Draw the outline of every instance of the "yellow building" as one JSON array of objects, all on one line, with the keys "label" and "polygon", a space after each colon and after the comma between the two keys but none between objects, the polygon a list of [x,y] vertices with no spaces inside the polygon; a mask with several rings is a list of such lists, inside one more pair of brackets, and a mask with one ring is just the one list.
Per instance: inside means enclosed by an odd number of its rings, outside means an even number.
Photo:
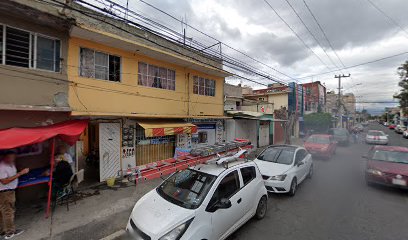
[{"label": "yellow building", "polygon": [[[68,47],[67,71],[70,84],[68,94],[69,105],[73,117],[86,117],[92,119],[89,130],[88,139],[84,144],[85,148],[99,156],[100,180],[115,176],[117,172],[138,165],[142,165],[173,157],[176,147],[189,148],[198,144],[212,144],[223,141],[223,93],[224,79],[228,74],[222,70],[222,61],[187,47],[167,40],[155,34],[129,25],[121,21],[110,19],[94,12],[94,17],[89,17],[75,11],[69,11],[69,15],[77,22],[71,29]],[[90,11],[81,6],[73,4],[76,9]]]},{"label": "yellow building", "polygon": [[[223,70],[221,60],[175,41],[171,41],[154,32],[102,14],[71,1],[64,1],[59,5],[51,5],[36,1],[12,0],[1,2],[0,7],[4,9],[14,9],[0,17],[0,43],[6,51],[0,50],[0,70],[3,83],[0,96],[0,112],[5,120],[0,122],[0,127],[13,127],[46,125],[74,118],[86,118],[91,120],[87,131],[72,152],[77,153],[77,169],[87,168],[83,154],[96,161],[95,168],[99,167],[99,180],[117,176],[121,170],[173,157],[175,153],[175,148],[188,148],[200,144],[213,144],[224,140],[224,80],[228,73]],[[30,20],[30,16],[37,16],[38,21],[34,22]]]}]

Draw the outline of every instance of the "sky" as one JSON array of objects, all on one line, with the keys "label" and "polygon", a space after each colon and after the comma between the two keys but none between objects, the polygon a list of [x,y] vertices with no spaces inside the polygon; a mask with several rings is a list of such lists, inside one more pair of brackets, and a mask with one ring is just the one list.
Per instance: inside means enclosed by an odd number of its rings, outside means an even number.
[{"label": "sky", "polygon": [[[408,59],[408,54],[367,65],[340,71],[333,71],[342,66],[340,59],[346,67],[408,51],[408,1],[402,0],[267,0],[272,7],[262,0],[143,0],[180,19],[184,19],[189,24],[224,43],[263,63],[256,62],[240,53],[224,47],[222,52],[269,74],[284,82],[289,82],[295,79],[300,83],[322,81],[328,90],[336,90],[338,82],[334,77],[335,74],[351,74],[351,78],[342,79],[343,92],[353,92],[360,102],[374,102],[393,101],[393,95],[399,91],[397,70],[398,66]],[[181,23],[152,8],[138,0],[129,0],[129,8],[181,33],[183,29]],[[398,104],[358,103],[357,110],[366,109],[375,114],[380,112],[387,106],[394,106]],[[186,35],[209,46],[217,42],[188,27],[186,27]],[[257,84],[230,77],[227,81],[234,84],[242,83],[257,88],[262,88]],[[246,77],[267,84],[273,81],[258,76],[241,73]],[[328,42],[311,15],[304,2],[311,10],[326,34]],[[287,22],[290,28],[276,15],[272,8]],[[312,77],[308,76],[329,71],[333,72]],[[313,37],[299,19],[297,13],[309,29]],[[126,5],[126,0],[116,0],[115,2]],[[370,1],[379,7],[380,11],[370,4]],[[380,12],[381,11],[392,18],[392,20]],[[218,51],[218,46],[211,48]],[[294,8],[295,12],[291,9],[290,5]],[[298,37],[290,29],[294,30]]]}]

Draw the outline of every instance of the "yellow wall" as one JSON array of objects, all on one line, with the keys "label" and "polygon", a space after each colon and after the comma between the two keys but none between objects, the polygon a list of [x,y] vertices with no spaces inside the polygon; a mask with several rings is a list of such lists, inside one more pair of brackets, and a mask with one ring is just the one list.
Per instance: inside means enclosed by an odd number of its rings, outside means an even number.
[{"label": "yellow wall", "polygon": [[[142,115],[155,116],[164,115],[169,117],[206,115],[209,116],[223,116],[223,94],[224,78],[212,76],[166,62],[164,62],[137,54],[106,46],[86,40],[72,37],[69,41],[69,45],[67,65],[68,71],[68,79],[74,82],[69,88],[69,103],[72,111],[83,112],[91,115],[96,112],[101,113],[124,115]],[[107,53],[121,57],[121,82],[112,82],[104,80],[79,77],[80,47],[88,48]],[[138,62],[140,61],[175,70],[176,76],[175,91],[171,90],[153,88],[138,85]],[[216,92],[215,97],[193,94],[193,76],[197,75],[211,79],[216,80]]]},{"label": "yellow wall", "polygon": [[275,110],[277,110],[281,108],[282,107],[286,107],[287,110],[288,108],[288,95],[287,93],[284,93],[280,94],[272,94],[268,95],[268,101],[269,103],[273,103],[274,109]]}]

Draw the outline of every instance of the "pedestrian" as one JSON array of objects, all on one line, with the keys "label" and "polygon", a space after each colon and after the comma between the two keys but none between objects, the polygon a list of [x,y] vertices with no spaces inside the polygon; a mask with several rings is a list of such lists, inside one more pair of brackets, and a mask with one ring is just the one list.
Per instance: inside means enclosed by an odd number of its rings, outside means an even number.
[{"label": "pedestrian", "polygon": [[23,175],[28,173],[30,169],[26,168],[18,172],[15,166],[16,154],[15,152],[9,151],[4,153],[4,155],[0,163],[0,227],[1,227],[0,231],[2,236],[4,236],[4,239],[10,239],[23,233],[23,230],[19,230],[15,228],[14,220],[15,216],[15,190],[18,184],[18,178]]},{"label": "pedestrian", "polygon": [[56,162],[63,161],[61,160],[68,162],[70,165],[73,172],[75,169],[75,165],[72,157],[68,152],[66,145],[59,145],[57,149],[57,155],[55,157]]}]

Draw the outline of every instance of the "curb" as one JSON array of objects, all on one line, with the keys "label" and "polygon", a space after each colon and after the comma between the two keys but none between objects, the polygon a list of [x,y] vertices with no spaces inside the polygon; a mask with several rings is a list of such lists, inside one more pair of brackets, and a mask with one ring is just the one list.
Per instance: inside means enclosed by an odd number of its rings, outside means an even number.
[{"label": "curb", "polygon": [[123,230],[120,230],[111,234],[111,235],[105,237],[100,239],[101,240],[113,240],[118,238],[124,235],[125,235],[126,231],[125,233],[125,230],[121,229]]}]

